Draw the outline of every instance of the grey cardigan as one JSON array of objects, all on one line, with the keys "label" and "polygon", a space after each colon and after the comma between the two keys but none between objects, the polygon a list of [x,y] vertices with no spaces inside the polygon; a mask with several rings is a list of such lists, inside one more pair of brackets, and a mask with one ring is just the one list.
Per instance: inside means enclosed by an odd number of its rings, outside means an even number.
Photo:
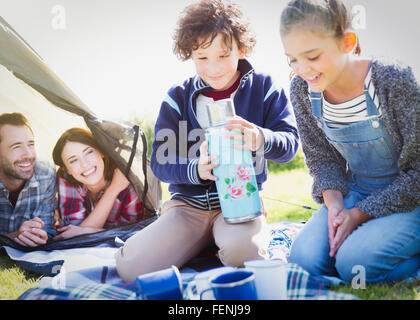
[{"label": "grey cardigan", "polygon": [[[396,179],[387,187],[373,193],[355,205],[363,212],[373,217],[380,217],[395,213],[411,212],[420,205],[420,88],[414,76],[410,67],[395,63],[387,63],[375,59],[372,63],[372,78],[382,111],[382,118],[400,155],[398,162],[400,172]],[[306,164],[314,181],[312,188],[312,196],[316,202],[323,203],[322,191],[329,189],[340,190],[344,196],[349,192],[345,181],[346,161],[326,139],[324,133],[317,125],[316,119],[313,115],[309,96],[307,83],[300,76],[295,76],[291,82],[290,96],[297,122],[298,130],[300,136]]]}]

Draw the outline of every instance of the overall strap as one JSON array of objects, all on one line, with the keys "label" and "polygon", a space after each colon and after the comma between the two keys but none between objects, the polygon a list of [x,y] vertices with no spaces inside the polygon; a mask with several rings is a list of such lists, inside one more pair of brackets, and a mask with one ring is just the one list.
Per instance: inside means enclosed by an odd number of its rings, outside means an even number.
[{"label": "overall strap", "polygon": [[369,66],[366,79],[365,80],[363,86],[363,90],[365,94],[367,110],[368,116],[379,116],[380,114],[376,105],[369,92],[369,90],[367,86],[367,82],[371,84],[372,82],[372,62]]},{"label": "overall strap", "polygon": [[367,110],[368,116],[379,116],[379,111],[369,92],[367,86],[366,88],[366,84],[364,84],[363,89],[365,93],[366,103]]},{"label": "overall strap", "polygon": [[321,118],[322,116],[322,93],[318,92],[310,92],[310,96],[312,108],[313,115],[318,118]]}]

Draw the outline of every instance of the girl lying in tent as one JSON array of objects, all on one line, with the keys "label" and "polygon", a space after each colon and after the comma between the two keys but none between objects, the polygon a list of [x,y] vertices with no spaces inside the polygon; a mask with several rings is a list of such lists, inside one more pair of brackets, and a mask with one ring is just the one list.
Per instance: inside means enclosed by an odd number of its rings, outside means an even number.
[{"label": "girl lying in tent", "polygon": [[105,153],[101,149],[96,142],[91,132],[82,128],[71,128],[63,133],[57,142],[53,150],[53,160],[59,168],[57,174],[58,198],[60,215],[63,226],[57,229],[60,234],[53,239],[58,240],[74,237],[81,234],[90,233],[139,221],[144,217],[144,205],[131,184]]}]

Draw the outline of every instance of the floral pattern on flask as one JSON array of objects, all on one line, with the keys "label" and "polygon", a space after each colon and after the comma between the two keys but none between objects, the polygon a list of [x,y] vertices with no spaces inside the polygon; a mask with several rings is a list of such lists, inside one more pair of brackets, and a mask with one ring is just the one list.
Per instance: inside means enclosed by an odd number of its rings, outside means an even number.
[{"label": "floral pattern on flask", "polygon": [[251,180],[250,175],[250,170],[247,166],[243,165],[239,165],[237,169],[237,175],[240,180],[246,182]]},{"label": "floral pattern on flask", "polygon": [[223,198],[228,199],[236,200],[240,198],[245,195],[249,197],[251,196],[251,194],[257,191],[257,187],[249,181],[251,181],[250,173],[251,171],[247,166],[243,165],[238,165],[236,172],[235,177],[225,178],[225,182],[228,186],[227,188],[227,192]]}]

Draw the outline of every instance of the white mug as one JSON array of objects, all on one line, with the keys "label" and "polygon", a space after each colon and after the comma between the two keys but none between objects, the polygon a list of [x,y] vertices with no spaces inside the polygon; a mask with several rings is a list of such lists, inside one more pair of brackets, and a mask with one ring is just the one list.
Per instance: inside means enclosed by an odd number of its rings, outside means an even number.
[{"label": "white mug", "polygon": [[259,300],[287,300],[287,263],[280,260],[262,260],[256,260],[246,261],[244,264],[245,267],[254,271],[255,275],[255,282],[257,294]]},{"label": "white mug", "polygon": [[[236,268],[231,266],[225,266],[216,268],[206,271],[202,272],[196,275],[192,281],[188,283],[186,290],[187,292],[187,296],[192,300],[200,300],[200,294],[204,291],[210,288],[210,279],[222,274],[236,270]],[[202,293],[202,300],[215,300],[213,292],[210,290]],[[194,294],[194,286],[196,292]]]}]

